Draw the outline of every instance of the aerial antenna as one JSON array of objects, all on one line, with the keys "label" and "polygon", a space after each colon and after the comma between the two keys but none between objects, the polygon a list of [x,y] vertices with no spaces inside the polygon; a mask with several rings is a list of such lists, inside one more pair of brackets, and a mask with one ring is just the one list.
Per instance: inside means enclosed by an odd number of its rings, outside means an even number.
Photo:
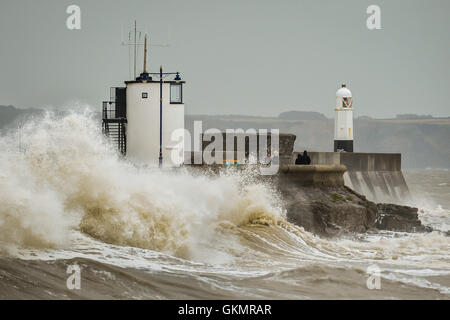
[{"label": "aerial antenna", "polygon": [[[138,51],[138,46],[144,46],[144,72],[146,72],[147,66],[147,46],[164,47],[170,47],[170,30],[168,27],[167,38],[167,42],[163,43],[153,43],[149,40],[147,42],[147,32],[145,35],[144,42],[141,41],[142,37],[142,32],[137,29],[137,22],[135,19],[134,23],[134,27],[128,34],[128,41],[122,41],[122,45],[126,46],[133,47],[133,54],[134,58],[133,65],[133,79],[136,79],[137,75],[137,65],[138,55],[139,49]],[[128,53],[131,55],[131,52]]]},{"label": "aerial antenna", "polygon": [[134,53],[133,70],[133,78],[136,79],[137,73],[136,71],[137,59],[138,52],[137,47],[144,44],[140,41],[141,39],[142,32],[137,30],[137,22],[135,19],[134,24],[134,28],[128,34],[128,42],[122,41],[122,45],[127,46],[133,46]]}]

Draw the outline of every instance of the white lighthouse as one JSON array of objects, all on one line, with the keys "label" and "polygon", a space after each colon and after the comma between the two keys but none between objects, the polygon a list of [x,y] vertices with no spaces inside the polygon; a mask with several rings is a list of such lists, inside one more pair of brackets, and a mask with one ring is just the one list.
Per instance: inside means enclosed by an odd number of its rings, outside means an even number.
[{"label": "white lighthouse", "polygon": [[118,148],[121,153],[134,163],[151,166],[178,167],[184,163],[184,117],[183,86],[185,82],[181,80],[179,72],[164,72],[160,66],[160,72],[150,73],[146,71],[147,49],[147,39],[145,38],[144,68],[142,73],[132,81],[125,81],[126,87],[111,88],[110,101],[103,102],[103,131]]},{"label": "white lighthouse", "polygon": [[352,109],[353,101],[351,91],[343,83],[341,87],[336,93],[335,120],[334,143],[334,152],[353,152],[353,107]]}]

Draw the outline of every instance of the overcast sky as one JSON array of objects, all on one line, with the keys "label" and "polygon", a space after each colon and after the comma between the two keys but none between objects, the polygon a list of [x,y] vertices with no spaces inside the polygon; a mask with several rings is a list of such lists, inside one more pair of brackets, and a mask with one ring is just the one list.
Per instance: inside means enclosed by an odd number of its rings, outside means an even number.
[{"label": "overcast sky", "polygon": [[[152,71],[157,71],[161,63],[166,71],[180,71],[186,83],[184,97],[187,114],[240,114],[274,116],[286,110],[318,111],[332,117],[336,90],[344,81],[353,92],[355,114],[377,117],[391,117],[401,113],[414,113],[450,116],[450,0],[339,0],[277,0],[221,0],[127,0],[121,1],[93,0],[0,0],[0,105],[12,105],[22,108],[51,106],[57,108],[69,107],[74,100],[100,108],[102,100],[108,99],[110,86],[121,86],[130,76],[129,48],[121,46],[121,34],[131,28],[134,19],[138,19],[138,29],[147,30],[153,43],[164,43],[170,28],[170,48],[151,47],[149,60]],[[67,30],[66,25],[66,8],[72,4],[81,6],[81,30]],[[381,30],[368,30],[366,8],[374,3],[381,7]]]}]

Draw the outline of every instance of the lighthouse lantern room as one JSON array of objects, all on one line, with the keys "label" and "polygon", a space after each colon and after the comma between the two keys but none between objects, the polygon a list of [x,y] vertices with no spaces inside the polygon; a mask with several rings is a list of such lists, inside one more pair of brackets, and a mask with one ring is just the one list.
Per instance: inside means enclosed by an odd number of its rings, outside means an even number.
[{"label": "lighthouse lantern room", "polygon": [[103,101],[103,132],[117,147],[122,154],[135,163],[152,166],[179,167],[184,163],[184,118],[183,85],[179,72],[163,72],[162,66],[157,73],[149,73],[146,66],[147,54],[147,38],[145,37],[144,69],[142,73],[132,81],[125,81],[125,87],[111,88],[110,101]]},{"label": "lighthouse lantern room", "polygon": [[336,92],[335,122],[334,141],[334,152],[353,152],[353,100],[351,91],[347,88],[345,84],[342,84],[341,88]]}]

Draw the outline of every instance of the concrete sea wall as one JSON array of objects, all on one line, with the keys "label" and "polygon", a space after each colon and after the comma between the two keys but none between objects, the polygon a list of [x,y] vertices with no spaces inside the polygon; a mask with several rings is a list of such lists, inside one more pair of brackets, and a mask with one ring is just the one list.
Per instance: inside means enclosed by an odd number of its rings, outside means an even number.
[{"label": "concrete sea wall", "polygon": [[[291,182],[295,181],[300,185],[344,185],[365,196],[370,200],[376,202],[383,202],[400,204],[405,202],[410,196],[406,182],[401,171],[401,154],[328,152],[310,152],[311,166],[298,166],[294,165],[298,153],[293,151],[296,136],[292,134],[279,134],[279,160],[281,181]],[[267,136],[267,143],[262,144],[268,150],[259,150],[261,135],[238,134],[231,136],[234,141],[227,141],[226,133],[219,133],[222,142],[215,144],[213,155],[223,155],[222,160],[236,160],[240,168],[244,167],[251,153],[250,140],[257,145],[256,157],[260,157],[260,151],[264,151],[263,154],[271,154],[271,136]],[[206,165],[203,161],[202,153],[211,143],[215,142],[216,136],[205,134],[201,138],[201,151],[185,153],[185,164]],[[239,140],[245,148],[239,153],[237,148]],[[232,146],[229,153],[225,153],[228,143]],[[220,163],[215,170],[220,170]],[[207,166],[211,169],[216,166]]]},{"label": "concrete sea wall", "polygon": [[292,184],[298,187],[305,186],[344,186],[344,180],[343,176],[346,171],[346,167],[342,165],[301,165],[303,166],[295,165],[281,165],[279,172],[280,184]]},{"label": "concrete sea wall", "polygon": [[[343,176],[345,185],[359,193],[364,195],[370,200],[376,202],[403,203],[410,197],[409,190],[405,180],[401,171],[401,154],[367,153],[348,153],[326,152],[310,152],[311,164],[320,165],[345,165],[347,169]],[[298,153],[294,153],[292,162],[294,161]]]}]

